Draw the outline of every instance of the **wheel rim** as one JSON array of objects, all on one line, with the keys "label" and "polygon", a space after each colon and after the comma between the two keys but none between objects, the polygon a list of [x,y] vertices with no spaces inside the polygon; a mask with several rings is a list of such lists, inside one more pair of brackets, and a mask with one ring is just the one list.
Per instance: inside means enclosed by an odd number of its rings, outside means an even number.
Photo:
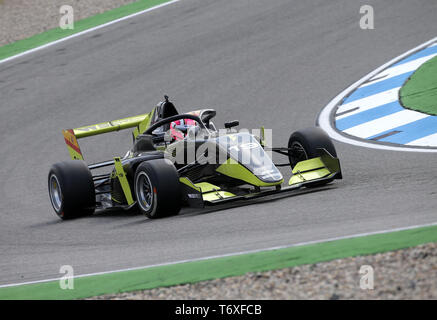
[{"label": "wheel rim", "polygon": [[136,190],[138,203],[139,205],[144,211],[148,212],[152,208],[154,199],[153,194],[153,187],[149,178],[144,172],[142,172],[138,174],[136,181]]},{"label": "wheel rim", "polygon": [[294,167],[298,162],[303,161],[308,159],[308,156],[305,150],[305,149],[300,142],[296,141],[293,141],[291,145],[292,155],[292,157],[291,157],[293,161],[292,166]]},{"label": "wheel rim", "polygon": [[59,182],[56,176],[57,175],[51,175],[49,183],[50,198],[53,206],[56,211],[59,212],[62,206],[62,193]]}]

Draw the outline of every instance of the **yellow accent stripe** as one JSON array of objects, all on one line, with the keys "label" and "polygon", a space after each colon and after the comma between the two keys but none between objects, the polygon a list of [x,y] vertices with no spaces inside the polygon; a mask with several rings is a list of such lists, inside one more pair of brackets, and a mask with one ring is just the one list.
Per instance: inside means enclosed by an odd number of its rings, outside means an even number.
[{"label": "yellow accent stripe", "polygon": [[332,173],[329,170],[325,168],[321,168],[313,171],[304,172],[302,173],[298,172],[296,173],[291,177],[289,181],[289,185],[291,185],[301,183],[308,181],[319,179],[325,177],[326,177]]},{"label": "yellow accent stripe", "polygon": [[178,180],[182,183],[194,189],[199,192],[202,192],[200,187],[198,187],[194,184],[186,177],[182,177]]},{"label": "yellow accent stripe", "polygon": [[203,182],[195,184],[191,182],[191,180],[186,177],[182,177],[178,180],[182,183],[188,186],[201,193],[202,193],[202,199],[205,201],[213,201],[233,197],[236,195],[232,193],[225,191],[221,191],[219,187],[207,182]]},{"label": "yellow accent stripe", "polygon": [[137,128],[138,132],[138,134],[142,134],[143,133],[150,127],[151,121],[155,112],[156,108],[151,112],[150,112],[144,120],[139,123]]},{"label": "yellow accent stripe", "polygon": [[307,171],[320,169],[321,168],[325,168],[325,165],[320,157],[316,157],[318,158],[314,158],[307,160],[305,160],[298,162],[292,171],[294,173]]},{"label": "yellow accent stripe", "polygon": [[150,117],[150,113],[146,114],[130,117],[122,119],[105,122],[93,125],[86,126],[74,129],[74,133],[77,139],[106,133],[116,131],[132,128],[137,126],[146,119]]},{"label": "yellow accent stripe", "polygon": [[114,160],[115,168],[117,176],[119,180],[128,204],[129,205],[133,204],[134,202],[129,184],[125,173],[119,157],[115,157]]},{"label": "yellow accent stripe", "polygon": [[221,190],[220,187],[219,187],[207,182],[203,182],[195,184],[198,187],[200,187],[202,193],[204,193]]},{"label": "yellow accent stripe", "polygon": [[336,173],[340,172],[340,166],[338,158],[334,158],[328,154],[324,153],[321,157],[314,158],[298,162],[292,171],[293,175],[289,181],[289,185],[297,184],[309,181],[327,177]]},{"label": "yellow accent stripe", "polygon": [[213,192],[209,192],[205,194],[202,194],[203,200],[206,201],[211,201],[220,200],[228,198],[235,197],[235,196],[233,193],[224,191],[215,191]]}]

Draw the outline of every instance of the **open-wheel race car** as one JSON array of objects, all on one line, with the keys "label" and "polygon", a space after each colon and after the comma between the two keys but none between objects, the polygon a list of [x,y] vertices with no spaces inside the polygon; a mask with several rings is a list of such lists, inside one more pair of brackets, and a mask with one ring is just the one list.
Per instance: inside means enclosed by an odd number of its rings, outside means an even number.
[{"label": "open-wheel race car", "polygon": [[[52,164],[48,177],[48,186],[50,201],[57,215],[64,220],[91,214],[96,210],[113,208],[126,210],[137,207],[148,218],[158,218],[178,214],[182,206],[201,207],[238,200],[242,201],[274,194],[293,191],[302,187],[317,187],[342,178],[340,165],[333,142],[322,129],[316,127],[295,131],[289,138],[287,147],[267,147],[263,126],[257,136],[246,131],[237,132],[234,128],[239,125],[238,121],[227,122],[224,129],[217,130],[212,120],[216,113],[214,109],[205,109],[179,114],[166,95],[165,100],[157,105],[150,113],[73,129],[62,130],[72,160]],[[92,164],[85,164],[78,140],[90,136],[132,128],[133,145],[124,157],[115,157],[111,160]],[[290,166],[292,175],[286,186],[278,166]],[[286,163],[274,164],[270,156],[270,151],[286,156]],[[106,173],[92,174],[108,168]]]}]

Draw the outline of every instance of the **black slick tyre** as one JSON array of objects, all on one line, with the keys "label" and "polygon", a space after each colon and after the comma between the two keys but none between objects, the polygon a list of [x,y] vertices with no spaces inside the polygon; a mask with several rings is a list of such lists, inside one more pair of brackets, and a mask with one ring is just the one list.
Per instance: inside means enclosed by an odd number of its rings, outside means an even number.
[{"label": "black slick tyre", "polygon": [[[292,133],[287,144],[289,149],[288,153],[291,169],[293,169],[298,162],[317,157],[319,156],[318,148],[322,148],[329,152],[332,156],[337,157],[336,150],[331,139],[321,128],[315,127],[309,127]],[[305,185],[310,188],[328,184],[331,181],[323,181]]]},{"label": "black slick tyre", "polygon": [[49,171],[48,180],[48,187],[50,200],[57,216],[64,220],[72,219],[92,214],[95,209],[95,192],[94,185],[91,173],[84,161],[78,160],[71,160],[54,164]]},{"label": "black slick tyre", "polygon": [[166,217],[178,214],[181,208],[179,176],[175,167],[168,159],[155,159],[142,162],[136,169],[134,181],[134,192],[138,205],[139,210],[147,217],[153,219]]}]

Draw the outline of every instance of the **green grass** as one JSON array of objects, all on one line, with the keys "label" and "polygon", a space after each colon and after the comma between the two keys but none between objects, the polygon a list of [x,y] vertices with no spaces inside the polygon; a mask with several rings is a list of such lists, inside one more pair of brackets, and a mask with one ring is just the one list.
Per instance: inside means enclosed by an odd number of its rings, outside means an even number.
[{"label": "green grass", "polygon": [[5,288],[0,288],[0,299],[75,299],[111,293],[133,291],[202,281],[219,278],[242,275],[248,272],[264,271],[278,269],[360,255],[367,255],[410,247],[425,243],[437,241],[437,225],[409,230],[334,241],[249,254],[163,266],[131,271],[120,272],[109,274],[78,278],[74,282],[75,290],[61,290],[58,281]]},{"label": "green grass", "polygon": [[437,57],[435,57],[423,64],[409,79],[400,90],[400,98],[402,105],[406,108],[432,115],[437,115]]},{"label": "green grass", "polygon": [[88,29],[126,16],[170,1],[171,0],[140,0],[121,7],[81,20],[75,22],[73,30],[64,30],[58,27],[33,36],[29,38],[17,41],[13,43],[0,47],[0,61],[4,59],[26,51],[63,38]]}]

